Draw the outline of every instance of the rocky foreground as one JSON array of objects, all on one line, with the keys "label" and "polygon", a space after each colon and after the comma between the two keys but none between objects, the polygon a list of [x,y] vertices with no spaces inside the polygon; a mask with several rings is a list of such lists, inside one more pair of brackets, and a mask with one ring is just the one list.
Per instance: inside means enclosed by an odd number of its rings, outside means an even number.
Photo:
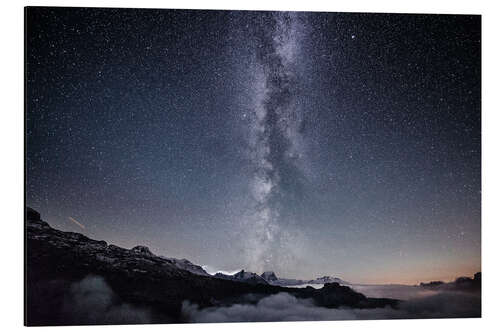
[{"label": "rocky foreground", "polygon": [[[326,283],[322,289],[306,288],[290,288],[261,283],[248,283],[200,274],[199,266],[180,260],[155,256],[146,246],[137,246],[131,249],[126,249],[101,241],[93,240],[79,233],[59,231],[40,219],[40,215],[35,211],[28,208],[26,224],[26,305],[25,320],[27,325],[53,325],[114,323],[89,319],[81,320],[69,315],[67,309],[75,308],[72,297],[68,296],[75,288],[75,284],[90,276],[96,276],[103,279],[113,292],[113,298],[109,302],[148,309],[148,323],[184,322],[181,309],[183,302],[187,301],[200,307],[225,306],[237,303],[254,302],[263,297],[282,292],[286,292],[298,298],[312,299],[317,306],[331,308],[344,307],[359,308],[398,307],[398,300],[379,298],[368,298],[346,286],[342,286],[338,283]],[[97,308],[105,302],[100,298],[88,302],[88,306]],[[119,324],[134,323],[133,318],[128,322],[126,318]]]}]

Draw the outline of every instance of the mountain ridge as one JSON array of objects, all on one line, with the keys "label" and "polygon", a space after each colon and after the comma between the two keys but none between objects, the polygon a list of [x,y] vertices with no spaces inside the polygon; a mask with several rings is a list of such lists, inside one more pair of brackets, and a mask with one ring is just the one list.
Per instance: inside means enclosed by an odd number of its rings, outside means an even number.
[{"label": "mountain ridge", "polygon": [[[150,308],[152,323],[185,322],[182,313],[182,304],[188,301],[201,307],[222,306],[248,302],[247,294],[259,298],[283,292],[288,293],[298,298],[310,299],[319,307],[336,308],[342,306],[355,308],[398,307],[399,300],[383,298],[370,298],[345,286],[334,283],[326,283],[322,289],[306,288],[289,288],[261,283],[250,283],[197,274],[179,267],[177,261],[163,258],[154,254],[145,246],[140,245],[128,250],[102,241],[94,240],[79,233],[61,231],[53,228],[36,214],[28,211],[25,223],[26,231],[26,254],[25,258],[26,276],[26,294],[25,323],[30,326],[89,324],[103,324],[103,322],[82,322],[81,318],[73,318],[63,311],[66,307],[72,309],[74,304],[68,303],[68,295],[76,285],[90,276],[99,276],[113,292],[113,302],[123,303],[129,306]],[[263,278],[254,273],[241,271],[234,275],[242,277],[254,277]],[[123,323],[134,323],[125,317]]]},{"label": "mountain ridge", "polygon": [[341,285],[350,285],[352,284],[339,278],[330,276],[325,276],[319,277],[315,279],[306,280],[302,279],[296,279],[284,278],[278,277],[274,271],[267,271],[259,275],[271,285],[286,286],[293,286],[311,284],[339,283]]}]

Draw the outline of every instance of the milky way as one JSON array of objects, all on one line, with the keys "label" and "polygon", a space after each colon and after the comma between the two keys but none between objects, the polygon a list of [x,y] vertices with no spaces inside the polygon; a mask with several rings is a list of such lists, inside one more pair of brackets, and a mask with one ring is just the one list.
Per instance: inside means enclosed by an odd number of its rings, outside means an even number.
[{"label": "milky way", "polygon": [[43,218],[58,229],[75,231],[125,247],[145,244],[156,254],[187,259],[215,270],[234,271],[242,268],[253,271],[274,270],[280,276],[308,279],[333,274],[354,282],[415,282],[473,274],[480,269],[481,219],[481,20],[475,15],[403,15],[391,14],[54,8],[30,8],[27,13],[26,203],[41,212]]},{"label": "milky way", "polygon": [[296,80],[298,79],[294,71],[295,53],[297,46],[297,20],[292,13],[265,14],[265,24],[255,26],[256,70],[260,75],[255,82],[257,95],[255,109],[252,118],[249,136],[250,158],[254,165],[254,174],[251,180],[251,190],[255,204],[254,211],[250,214],[247,226],[249,230],[247,240],[249,244],[247,256],[249,268],[261,271],[265,269],[275,269],[284,258],[275,254],[277,243],[279,248],[289,249],[288,238],[284,236],[280,227],[280,204],[286,195],[282,184],[291,178],[294,172],[298,174],[293,160],[301,158],[296,143],[300,137],[301,111],[294,107],[294,97],[297,92]]}]

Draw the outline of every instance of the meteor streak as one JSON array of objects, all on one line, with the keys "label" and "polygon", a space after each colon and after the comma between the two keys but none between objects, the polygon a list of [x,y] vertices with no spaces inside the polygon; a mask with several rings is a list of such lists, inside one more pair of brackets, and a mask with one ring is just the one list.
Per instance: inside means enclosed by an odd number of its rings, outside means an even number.
[{"label": "meteor streak", "polygon": [[80,227],[80,228],[85,229],[85,226],[81,223],[75,219],[70,216],[68,217],[70,221],[71,221]]}]

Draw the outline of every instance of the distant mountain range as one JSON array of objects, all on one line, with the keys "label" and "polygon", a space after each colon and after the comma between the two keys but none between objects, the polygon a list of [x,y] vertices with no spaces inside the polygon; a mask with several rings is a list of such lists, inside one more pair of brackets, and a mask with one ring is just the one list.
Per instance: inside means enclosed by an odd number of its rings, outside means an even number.
[{"label": "distant mountain range", "polygon": [[245,272],[244,270],[240,270],[242,271],[236,273],[233,275],[228,275],[221,273],[215,273],[214,277],[228,280],[239,281],[248,283],[253,284],[266,284],[264,285],[270,284],[264,278],[255,273],[249,272]]},{"label": "distant mountain range", "polygon": [[284,278],[279,278],[273,271],[267,271],[263,273],[262,272],[261,277],[271,285],[286,286],[293,286],[314,284],[337,283],[341,285],[350,285],[350,283],[341,279],[336,277],[326,276],[321,277],[311,280],[294,279]]},{"label": "distant mountain range", "polygon": [[337,283],[341,285],[350,285],[350,283],[341,279],[336,277],[326,276],[321,277],[311,280],[292,279],[286,278],[278,278],[275,272],[271,271],[267,271],[259,275],[255,273],[242,270],[232,275],[229,275],[221,273],[217,273],[212,276],[219,278],[236,281],[240,281],[249,283],[254,284],[268,284],[276,286],[295,286],[312,284],[316,284]]},{"label": "distant mountain range", "polygon": [[[271,271],[267,271],[259,275],[255,273],[242,270],[234,274],[230,275],[219,272],[211,275],[200,266],[193,263],[186,259],[168,258],[170,257],[158,256],[179,269],[185,270],[197,275],[206,276],[211,276],[222,279],[243,282],[251,284],[267,284],[277,286],[295,286],[311,284],[316,284],[337,283],[341,285],[350,285],[350,283],[341,279],[336,277],[326,276],[321,277],[311,280],[307,280],[283,278],[278,278],[275,272]],[[131,251],[152,256],[154,255],[146,246],[135,246]]]},{"label": "distant mountain range", "polygon": [[[311,280],[307,280],[283,278],[278,278],[275,272],[269,271],[263,272],[260,276],[256,273],[250,272],[243,270],[231,275],[218,272],[212,275],[207,272],[200,266],[193,263],[186,259],[169,258],[162,256],[158,256],[169,263],[180,269],[185,270],[197,275],[206,276],[211,276],[222,279],[243,282],[251,284],[267,284],[275,286],[296,286],[312,284],[316,284],[337,283],[341,285],[351,285],[350,283],[341,279],[336,277],[326,276],[321,277]],[[132,251],[149,255],[153,255],[146,246],[137,246],[131,249]]]},{"label": "distant mountain range", "polygon": [[455,280],[456,281],[450,282],[436,281],[432,281],[428,283],[420,283],[420,287],[433,290],[450,291],[481,291],[481,272],[476,272],[473,277],[460,277]]}]

